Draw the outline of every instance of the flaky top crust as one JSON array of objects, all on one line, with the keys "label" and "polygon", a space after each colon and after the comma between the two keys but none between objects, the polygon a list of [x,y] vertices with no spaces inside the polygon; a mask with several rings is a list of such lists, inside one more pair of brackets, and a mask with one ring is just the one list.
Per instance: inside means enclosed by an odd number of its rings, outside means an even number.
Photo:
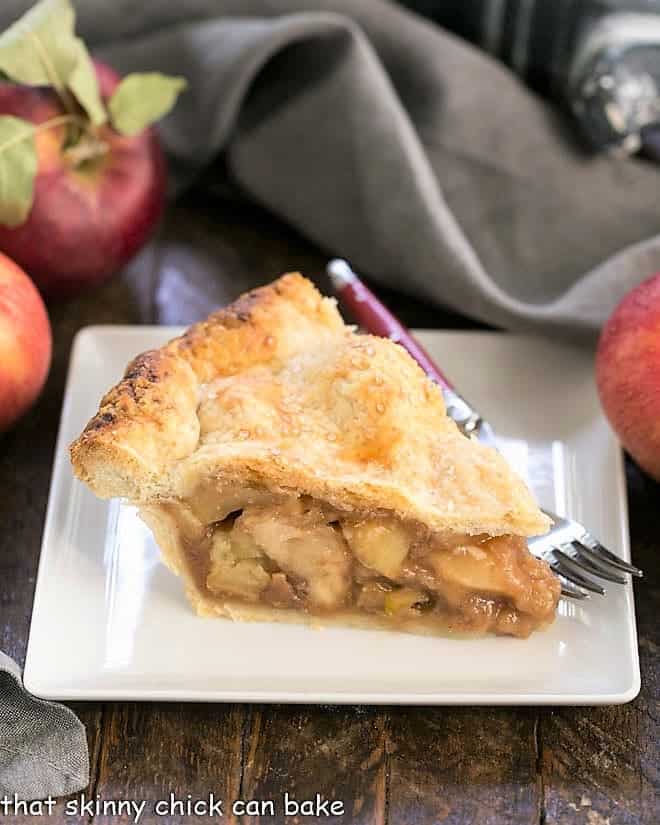
[{"label": "flaky top crust", "polygon": [[301,274],[287,274],[271,284],[248,293],[158,350],[145,352],[129,364],[123,380],[102,398],[99,410],[70,449],[74,473],[102,498],[124,497],[138,504],[191,496],[201,478],[218,478],[226,482],[308,494],[349,511],[390,512],[433,529],[475,533],[531,535],[547,531],[548,523],[525,486],[497,451],[464,438],[446,414],[441,392],[401,347],[386,339],[357,334],[341,320],[333,299],[324,298]]}]

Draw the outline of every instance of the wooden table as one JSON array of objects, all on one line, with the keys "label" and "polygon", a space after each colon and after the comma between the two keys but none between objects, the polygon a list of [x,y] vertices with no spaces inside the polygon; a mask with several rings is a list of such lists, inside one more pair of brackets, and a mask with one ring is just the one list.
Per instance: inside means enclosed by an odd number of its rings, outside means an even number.
[{"label": "wooden table", "polygon": [[[225,799],[280,799],[285,791],[299,799],[313,798],[316,793],[345,802],[345,816],[300,819],[305,822],[482,825],[573,823],[611,825],[660,822],[658,733],[660,661],[658,626],[660,595],[657,555],[660,544],[660,488],[628,466],[633,558],[648,574],[635,588],[642,669],[642,693],[626,706],[591,708],[402,708],[106,703],[73,705],[87,727],[92,764],[89,794],[108,799],[164,800],[172,790],[180,798],[207,798],[210,791]],[[55,343],[54,362],[46,390],[34,410],[0,441],[0,648],[24,662],[39,550],[67,363],[73,334],[82,326],[97,323],[186,322],[204,311],[194,293],[182,288],[182,272],[193,284],[213,278],[219,303],[286,270],[300,269],[324,287],[324,255],[269,215],[234,201],[197,193],[171,209],[157,241],[131,265],[122,277],[72,302],[51,307]],[[407,324],[419,327],[472,327],[476,324],[398,295],[379,290]],[[202,818],[156,817],[149,804],[141,823],[210,821]],[[53,818],[10,818],[9,822],[63,822],[62,813]],[[284,822],[278,817],[245,817],[241,822]],[[121,821],[101,815],[94,823]]]}]

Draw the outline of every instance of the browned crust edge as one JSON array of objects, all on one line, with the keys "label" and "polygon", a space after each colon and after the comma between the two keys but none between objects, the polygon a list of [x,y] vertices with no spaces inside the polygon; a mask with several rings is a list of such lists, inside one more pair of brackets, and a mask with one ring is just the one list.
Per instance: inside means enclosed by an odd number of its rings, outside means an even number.
[{"label": "browned crust edge", "polygon": [[190,454],[196,447],[199,437],[199,425],[196,413],[200,385],[216,377],[233,374],[254,365],[286,357],[287,343],[286,329],[289,324],[306,320],[332,328],[344,326],[333,299],[324,298],[308,280],[298,273],[288,273],[270,284],[245,293],[230,305],[217,311],[159,349],[142,353],[129,364],[123,379],[102,398],[98,412],[88,423],[82,433],[69,447],[74,474],[103,499],[118,496],[136,499],[158,495],[167,488],[167,469],[176,461]]}]

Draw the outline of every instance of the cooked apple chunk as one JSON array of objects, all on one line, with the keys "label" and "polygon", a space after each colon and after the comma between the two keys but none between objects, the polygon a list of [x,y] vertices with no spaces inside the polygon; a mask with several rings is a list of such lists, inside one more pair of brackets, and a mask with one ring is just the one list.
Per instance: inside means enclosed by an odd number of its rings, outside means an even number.
[{"label": "cooked apple chunk", "polygon": [[364,566],[373,570],[390,579],[395,579],[400,575],[403,563],[408,554],[411,542],[408,531],[400,524],[390,518],[364,520],[356,523],[348,523],[343,525],[343,532],[353,553]]},{"label": "cooked apple chunk", "polygon": [[212,538],[209,556],[210,567],[206,582],[207,588],[213,592],[224,592],[251,601],[257,601],[261,593],[270,584],[270,576],[257,557],[245,558],[238,558],[234,551],[235,544],[229,531],[222,529],[215,531]]},{"label": "cooked apple chunk", "polygon": [[350,554],[341,533],[328,524],[318,523],[319,516],[316,511],[306,511],[292,507],[251,507],[246,509],[236,523],[237,528],[252,537],[268,558],[286,573],[302,581],[309,601],[312,606],[322,610],[337,608],[345,602],[351,585]]},{"label": "cooked apple chunk", "polygon": [[197,485],[187,499],[190,507],[196,517],[206,524],[223,521],[230,513],[237,512],[250,505],[263,505],[272,502],[276,497],[272,494],[262,490],[246,487],[232,487],[208,481]]},{"label": "cooked apple chunk", "polygon": [[464,543],[450,550],[436,550],[427,554],[425,559],[439,577],[453,584],[494,594],[499,594],[507,591],[508,579],[506,572],[499,567],[497,556],[493,553],[491,548],[482,547],[475,543]]},{"label": "cooked apple chunk", "polygon": [[559,595],[559,582],[550,571],[546,563],[529,554],[525,540],[519,537],[501,536],[462,544],[447,550],[434,550],[425,557],[425,563],[429,564],[438,578],[440,588],[450,603],[457,604],[465,598],[464,594],[477,592],[492,597],[504,599],[518,611],[540,619],[552,615]]}]

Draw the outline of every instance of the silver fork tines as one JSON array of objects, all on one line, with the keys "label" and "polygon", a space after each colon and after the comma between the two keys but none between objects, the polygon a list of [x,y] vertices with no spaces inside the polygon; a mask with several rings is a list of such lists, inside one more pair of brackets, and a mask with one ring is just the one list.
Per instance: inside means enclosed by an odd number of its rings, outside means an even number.
[{"label": "silver fork tines", "polygon": [[553,521],[553,525],[548,533],[528,540],[529,549],[535,556],[545,559],[560,578],[562,585],[562,594],[570,598],[584,599],[592,592],[604,595],[606,590],[594,577],[620,584],[625,584],[627,580],[622,573],[639,577],[643,575],[642,571],[625,561],[608,550],[578,522],[557,515],[549,511],[543,510]]}]

